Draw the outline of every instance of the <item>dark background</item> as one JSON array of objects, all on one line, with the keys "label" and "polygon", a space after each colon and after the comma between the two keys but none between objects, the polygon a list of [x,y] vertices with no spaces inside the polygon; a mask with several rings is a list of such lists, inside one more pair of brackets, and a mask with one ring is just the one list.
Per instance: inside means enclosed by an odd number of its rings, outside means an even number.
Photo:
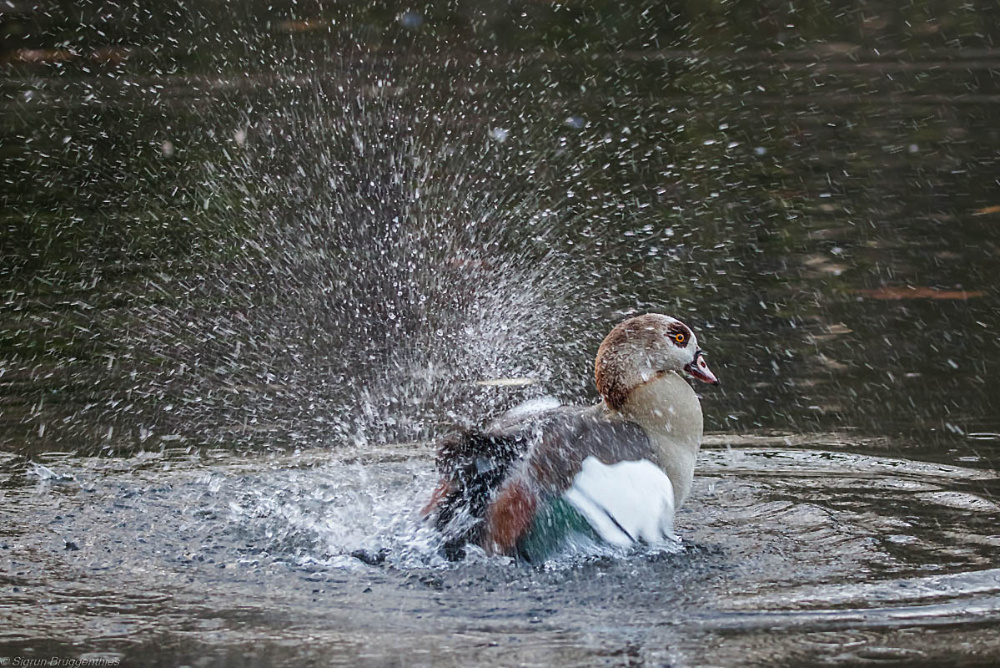
[{"label": "dark background", "polygon": [[[552,393],[567,401],[594,401],[590,362],[601,338],[621,317],[650,309],[671,313],[693,326],[724,386],[704,394],[707,430],[731,433],[840,434],[855,449],[886,448],[937,459],[991,453],[998,442],[997,227],[1000,222],[999,8],[995,2],[783,2],[714,3],[518,2],[357,3],[217,2],[12,2],[0,7],[0,442],[15,452],[155,449],[177,444],[231,447],[331,446],[429,438],[453,422],[478,422],[528,396]],[[529,377],[532,385],[482,386],[477,381]]]}]

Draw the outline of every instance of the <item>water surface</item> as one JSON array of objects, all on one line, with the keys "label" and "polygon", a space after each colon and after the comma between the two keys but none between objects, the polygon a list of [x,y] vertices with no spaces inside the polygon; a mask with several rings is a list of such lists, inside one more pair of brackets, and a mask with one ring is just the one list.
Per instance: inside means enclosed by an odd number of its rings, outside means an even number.
[{"label": "water surface", "polygon": [[[727,449],[714,440],[703,459],[692,502],[678,515],[682,551],[568,554],[535,568],[475,553],[464,562],[448,565],[436,549],[441,545],[414,513],[433,480],[432,463],[421,448],[381,448],[332,457],[326,454],[236,456],[223,450],[194,455],[172,450],[128,458],[47,456],[30,468],[10,459],[4,466],[5,532],[2,543],[6,564],[3,643],[13,653],[91,653],[168,664],[210,661],[457,665],[479,662],[592,665],[594,661],[713,665],[752,662],[911,660],[948,663],[958,657],[995,656],[995,634],[984,631],[999,619],[1000,576],[995,565],[998,478],[991,471],[806,449],[764,440]],[[381,562],[368,564],[352,556],[360,549],[370,557],[381,553]]]},{"label": "water surface", "polygon": [[[155,8],[17,4],[0,10],[0,312],[1,656],[116,656],[141,665],[236,663],[694,665],[996,661],[997,594],[998,266],[1000,115],[997,9],[990,3],[764,6],[743,1],[703,10],[629,4],[286,4],[249,1],[190,8],[166,1]],[[432,485],[432,439],[453,424],[476,424],[526,398],[552,394],[571,404],[595,400],[590,368],[597,345],[614,321],[647,309],[672,313],[694,327],[724,385],[703,395],[709,441],[690,502],[678,518],[680,553],[572,554],[539,569],[480,556],[447,565],[414,514]]]}]

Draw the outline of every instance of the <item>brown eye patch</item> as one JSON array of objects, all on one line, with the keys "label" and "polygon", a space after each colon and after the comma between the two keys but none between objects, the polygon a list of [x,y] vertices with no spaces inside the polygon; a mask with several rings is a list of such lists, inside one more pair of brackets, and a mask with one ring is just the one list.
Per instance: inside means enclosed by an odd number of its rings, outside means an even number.
[{"label": "brown eye patch", "polygon": [[691,333],[686,326],[680,323],[670,324],[668,328],[668,337],[679,347],[685,347],[688,343],[691,337]]}]

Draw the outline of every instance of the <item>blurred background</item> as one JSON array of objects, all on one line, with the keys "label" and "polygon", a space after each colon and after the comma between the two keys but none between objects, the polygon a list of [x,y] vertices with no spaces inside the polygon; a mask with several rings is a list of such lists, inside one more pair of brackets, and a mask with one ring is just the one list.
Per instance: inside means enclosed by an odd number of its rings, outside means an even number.
[{"label": "blurred background", "polygon": [[1000,9],[995,2],[478,2],[22,2],[0,4],[0,443],[13,452],[154,450],[166,446],[276,447],[422,440],[455,423],[474,423],[527,397],[548,393],[570,402],[593,401],[592,358],[603,335],[623,316],[649,310],[671,313],[692,325],[724,385],[704,395],[707,430],[729,433],[846,434],[855,447],[902,448],[915,457],[990,456],[1000,439],[997,293],[1000,180]]},{"label": "blurred background", "polygon": [[[97,659],[123,666],[414,665],[996,665],[1000,650],[1000,571],[997,566],[1000,327],[1000,5],[995,0],[451,1],[421,2],[0,0],[0,659]],[[435,484],[431,440],[456,424],[477,425],[525,399],[549,394],[571,403],[593,402],[593,354],[614,323],[645,310],[673,314],[692,326],[723,386],[700,386],[707,432],[690,501],[676,516],[680,548],[623,552],[590,545],[532,568],[479,553],[449,564],[417,512]]]}]

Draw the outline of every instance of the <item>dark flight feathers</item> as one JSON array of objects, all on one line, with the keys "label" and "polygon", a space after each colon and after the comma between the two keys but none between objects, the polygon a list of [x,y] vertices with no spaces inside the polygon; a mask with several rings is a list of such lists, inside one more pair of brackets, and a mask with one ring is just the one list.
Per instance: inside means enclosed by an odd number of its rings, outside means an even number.
[{"label": "dark flight feathers", "polygon": [[534,493],[542,497],[560,496],[570,485],[587,457],[592,456],[607,464],[628,460],[646,459],[658,463],[657,457],[645,432],[635,423],[609,419],[597,408],[559,408],[529,416],[518,422],[485,431],[470,429],[452,433],[441,441],[437,457],[437,466],[442,476],[437,503],[429,515],[436,528],[446,536],[445,553],[449,559],[463,558],[465,543],[484,544],[488,539],[489,528],[486,520],[491,503],[507,480],[516,479],[525,482]]}]

